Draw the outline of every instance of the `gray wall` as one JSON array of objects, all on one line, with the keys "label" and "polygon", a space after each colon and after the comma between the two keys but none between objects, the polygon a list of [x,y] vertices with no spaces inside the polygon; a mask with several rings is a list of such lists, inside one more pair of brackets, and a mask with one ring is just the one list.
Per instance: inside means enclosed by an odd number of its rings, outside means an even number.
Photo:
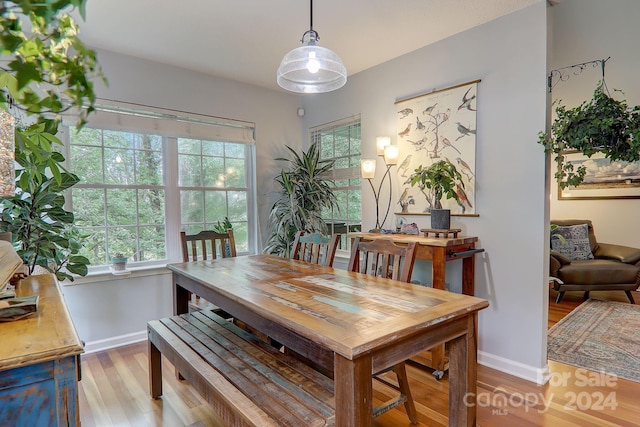
[{"label": "gray wall", "polygon": [[[480,78],[477,108],[478,127],[476,154],[477,180],[476,207],[480,217],[452,217],[452,228],[463,228],[463,234],[480,237],[479,246],[487,251],[476,260],[476,294],[490,301],[491,306],[480,314],[479,336],[480,362],[534,380],[543,375],[546,365],[546,308],[547,295],[544,269],[545,201],[545,157],[542,149],[536,144],[538,131],[545,129],[546,94],[545,89],[546,63],[546,5],[542,2],[533,6],[426,47],[350,77],[345,87],[335,92],[303,99],[306,110],[305,125],[312,126],[357,113],[362,113],[363,157],[376,158],[375,137],[381,135],[395,135],[397,113],[394,104],[396,100]],[[373,228],[374,197],[368,186],[363,186],[363,229]],[[429,227],[429,217],[410,216],[421,227]],[[461,268],[458,261],[446,271],[453,274]],[[393,216],[386,228],[394,224]]]},{"label": "gray wall", "polygon": [[[545,157],[536,142],[537,132],[545,127],[546,83],[546,5],[542,2],[528,8],[352,76],[345,87],[333,93],[300,97],[217,79],[168,66],[101,51],[99,58],[110,81],[110,88],[99,91],[101,97],[253,121],[257,124],[258,199],[262,234],[271,200],[272,177],[279,167],[272,159],[281,153],[284,142],[297,148],[306,138],[308,127],[362,113],[363,156],[375,157],[374,138],[379,135],[394,135],[396,114],[394,104],[396,100],[476,79],[483,79],[478,88],[477,183],[477,217],[454,217],[453,226],[462,228],[464,234],[478,236],[485,253],[476,258],[476,294],[490,301],[491,307],[481,312],[479,330],[480,362],[532,380],[539,380],[546,369],[546,339],[545,206]],[[153,276],[95,283],[87,278],[64,290],[82,339],[98,342],[117,335],[128,336],[144,330],[145,319],[168,314],[166,296],[169,275],[162,275],[155,280]],[[120,304],[119,317],[138,311],[131,321],[110,320],[99,311],[90,310],[91,304]],[[363,220],[365,228],[373,226],[373,197],[367,187],[363,187]],[[149,304],[127,297],[128,289],[139,289],[149,294]],[[459,279],[459,266],[451,263],[449,280]],[[295,114],[301,101],[307,112],[302,121]],[[420,227],[427,226],[428,217],[414,217]],[[148,307],[155,302],[163,306],[160,310]],[[95,321],[114,328],[94,326]]]},{"label": "gray wall", "polygon": [[[640,38],[640,27],[637,22],[640,15],[640,3],[636,0],[617,0],[604,2],[597,0],[568,0],[553,8],[553,52],[550,70],[584,62],[611,57],[605,68],[605,80],[610,91],[617,100],[621,98],[620,92],[614,94],[613,89],[621,89],[630,106],[640,105],[640,87],[638,83],[638,69],[640,65],[640,57],[637,52],[637,45]],[[636,227],[640,206],[640,199],[572,200],[557,200],[557,186],[554,180],[551,190],[551,218],[585,218],[593,221],[597,239],[602,242],[614,243],[640,248],[640,233]],[[601,68],[587,68],[581,74],[559,83],[553,88],[552,98],[571,108],[591,98],[594,90],[602,77]]]}]

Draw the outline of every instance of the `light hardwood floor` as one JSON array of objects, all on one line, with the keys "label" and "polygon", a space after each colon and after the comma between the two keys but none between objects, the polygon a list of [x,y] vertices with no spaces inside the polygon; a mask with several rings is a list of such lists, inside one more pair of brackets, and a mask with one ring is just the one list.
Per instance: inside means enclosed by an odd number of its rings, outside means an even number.
[{"label": "light hardwood floor", "polygon": [[[640,393],[640,384],[619,379],[615,381],[615,385],[608,384],[602,376],[562,364],[549,362],[553,381],[542,386],[479,365],[478,386],[478,426],[487,427],[539,426],[548,427],[569,427],[640,426],[640,407],[637,397]],[[147,344],[140,343],[82,356],[82,380],[80,384],[80,412],[83,427],[96,426],[141,426],[210,426],[215,427],[223,425],[206,403],[186,382],[177,381],[171,368],[164,368],[164,397],[153,401],[148,392]],[[430,371],[408,365],[408,372],[421,426],[447,426],[447,374],[442,381],[435,381]],[[583,301],[581,293],[568,292],[559,306],[554,303],[555,292],[550,291],[549,326],[557,322]],[[391,411],[376,419],[375,426],[411,426],[401,407]],[[626,301],[624,292],[594,292],[590,297]],[[380,383],[374,382],[375,397],[381,401],[389,397],[390,390]],[[634,297],[640,302],[640,293],[635,292]],[[163,364],[168,367],[170,362],[163,360]]]}]

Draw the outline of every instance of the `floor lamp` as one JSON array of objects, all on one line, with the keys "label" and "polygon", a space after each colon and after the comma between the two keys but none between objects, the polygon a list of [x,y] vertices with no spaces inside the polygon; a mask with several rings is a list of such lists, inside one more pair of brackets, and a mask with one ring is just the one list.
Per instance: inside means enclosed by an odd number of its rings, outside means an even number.
[{"label": "floor lamp", "polygon": [[[382,228],[389,214],[392,196],[392,181],[390,173],[391,167],[397,164],[398,158],[398,147],[390,144],[390,137],[377,137],[377,155],[383,157],[386,169],[376,191],[372,181],[375,176],[377,159],[365,159],[361,160],[361,177],[368,180],[374,195],[376,207],[376,225],[374,231],[379,232]],[[379,200],[381,191],[383,184],[387,178],[389,182],[389,197],[384,218],[380,222],[380,215]]]}]

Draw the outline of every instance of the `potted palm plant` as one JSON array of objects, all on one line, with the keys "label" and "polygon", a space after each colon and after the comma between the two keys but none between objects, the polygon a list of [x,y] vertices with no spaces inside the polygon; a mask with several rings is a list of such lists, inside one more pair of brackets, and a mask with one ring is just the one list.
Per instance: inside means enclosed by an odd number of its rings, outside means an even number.
[{"label": "potted palm plant", "polygon": [[425,168],[421,165],[411,174],[405,183],[409,183],[412,187],[417,185],[428,201],[430,206],[429,210],[431,214],[431,228],[436,229],[450,229],[450,209],[443,209],[441,201],[443,197],[454,200],[459,203],[461,202],[461,195],[464,195],[464,184],[461,173],[457,170],[456,166],[447,159],[436,162]]},{"label": "potted palm plant", "polygon": [[293,158],[277,158],[277,160],[288,162],[288,167],[283,168],[279,176],[275,178],[278,188],[278,198],[272,207],[269,217],[269,236],[263,252],[289,257],[292,245],[297,231],[327,233],[327,227],[321,212],[337,208],[337,200],[331,186],[331,182],[326,178],[329,171],[333,168],[334,161],[320,160],[320,152],[316,144],[312,144],[306,153],[298,154],[291,147],[286,146]]}]

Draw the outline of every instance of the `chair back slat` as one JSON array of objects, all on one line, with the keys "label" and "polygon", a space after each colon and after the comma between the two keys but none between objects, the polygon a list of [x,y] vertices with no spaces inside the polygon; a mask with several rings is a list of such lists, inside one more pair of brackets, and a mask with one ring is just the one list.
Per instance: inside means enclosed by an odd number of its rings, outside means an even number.
[{"label": "chair back slat", "polygon": [[185,262],[212,259],[216,259],[219,255],[223,258],[236,256],[236,249],[233,229],[228,229],[226,233],[218,233],[214,231],[206,230],[193,235],[188,235],[183,231],[180,233],[182,245],[183,261]]},{"label": "chair back slat", "polygon": [[388,240],[381,239],[371,240],[362,240],[359,236],[354,241],[352,247],[348,270],[379,277],[389,278],[406,282],[410,282],[416,255],[416,243],[412,242],[406,245],[400,245]]},{"label": "chair back slat", "polygon": [[335,254],[340,237],[340,233],[329,236],[324,236],[319,233],[306,233],[303,231],[298,231],[295,238],[293,248],[291,252],[291,258],[296,259],[315,264],[320,264],[326,266],[332,266],[335,258]]}]

